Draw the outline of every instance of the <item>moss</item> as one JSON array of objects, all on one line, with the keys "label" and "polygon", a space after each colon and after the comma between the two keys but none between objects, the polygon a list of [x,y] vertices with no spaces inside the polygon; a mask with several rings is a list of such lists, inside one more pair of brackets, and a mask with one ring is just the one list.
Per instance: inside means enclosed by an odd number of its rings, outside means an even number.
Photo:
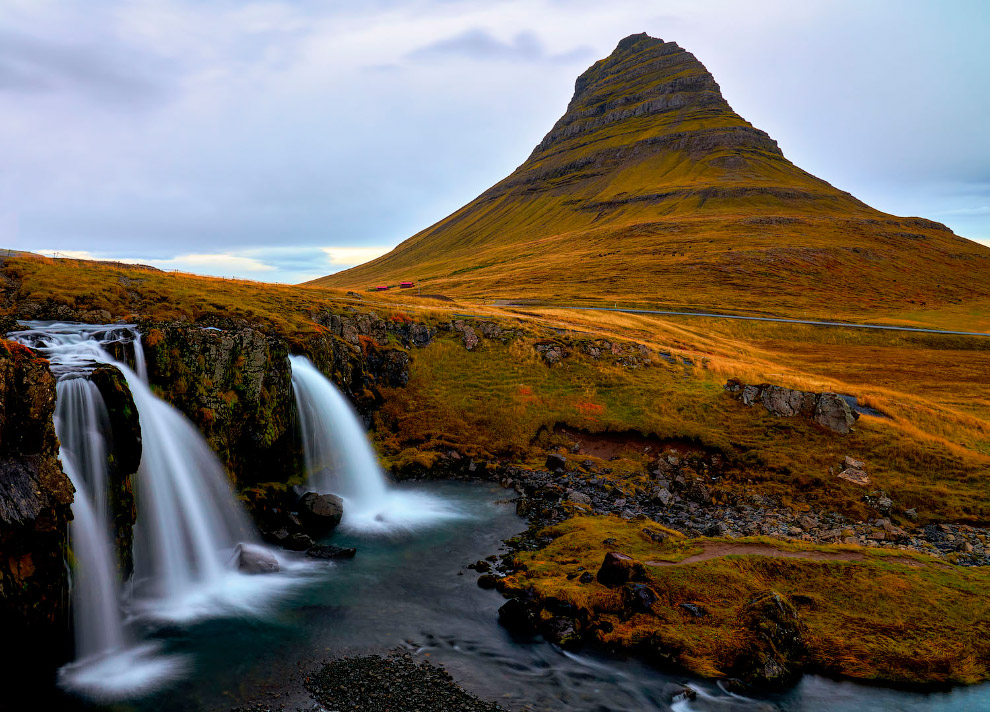
[{"label": "moss", "polygon": [[[588,612],[599,643],[653,655],[661,651],[675,651],[669,661],[702,676],[721,677],[731,673],[751,648],[750,629],[742,619],[749,601],[771,588],[795,602],[806,629],[807,663],[813,670],[859,679],[910,684],[972,683],[990,679],[990,573],[983,569],[953,567],[920,555],[897,559],[889,553],[857,548],[862,560],[816,560],[767,556],[726,556],[692,563],[661,566],[648,564],[652,561],[678,562],[700,551],[707,541],[671,537],[661,545],[641,533],[644,523],[609,517],[576,517],[543,533],[554,541],[540,551],[516,554],[516,562],[526,568],[507,580],[508,587],[533,590],[540,598],[564,601]],[[583,584],[572,575],[580,567],[595,572],[608,550],[620,551],[646,563],[644,582],[658,595],[653,614],[630,615],[618,591],[595,582]],[[828,552],[841,557],[849,548],[807,545],[763,539],[755,542],[790,551]],[[680,606],[686,602],[702,607],[707,614],[698,618]]]}]

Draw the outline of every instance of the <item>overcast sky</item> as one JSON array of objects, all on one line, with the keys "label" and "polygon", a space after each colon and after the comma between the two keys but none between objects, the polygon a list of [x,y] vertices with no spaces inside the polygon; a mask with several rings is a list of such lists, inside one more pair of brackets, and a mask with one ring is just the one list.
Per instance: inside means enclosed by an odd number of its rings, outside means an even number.
[{"label": "overcast sky", "polygon": [[939,219],[964,236],[990,243],[990,2],[775,0],[722,1],[406,0],[248,2],[220,0],[0,0],[0,247],[132,260],[194,272],[287,282],[303,281],[370,259],[461,206],[520,164],[566,108],[576,76],[628,34],[642,31],[682,45],[706,64],[736,112],[772,135],[793,162],[887,212]]}]

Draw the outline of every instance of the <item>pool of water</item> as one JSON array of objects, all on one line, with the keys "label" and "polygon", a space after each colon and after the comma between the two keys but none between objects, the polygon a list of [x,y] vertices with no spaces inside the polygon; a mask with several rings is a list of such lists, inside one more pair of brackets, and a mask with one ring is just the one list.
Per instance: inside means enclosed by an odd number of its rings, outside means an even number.
[{"label": "pool of water", "polygon": [[[260,702],[284,706],[289,711],[314,708],[301,683],[325,658],[402,649],[420,658],[442,663],[464,688],[516,710],[597,712],[655,710],[700,711],[857,712],[869,710],[968,712],[990,709],[990,687],[985,685],[932,694],[909,693],[809,677],[788,693],[756,701],[726,694],[715,684],[681,675],[662,673],[640,663],[585,654],[569,654],[543,642],[515,640],[496,623],[496,610],[505,601],[498,592],[481,590],[466,565],[502,549],[502,541],[525,528],[502,488],[482,484],[434,483],[406,487],[445,499],[459,516],[399,532],[337,533],[330,542],[358,547],[356,559],[316,566],[274,605],[254,614],[159,627],[153,634],[166,653],[183,659],[185,675],[153,695],[110,708],[56,692],[42,696],[40,709],[77,710],[132,710],[136,712],[225,712],[234,706]],[[694,702],[672,700],[685,683],[699,692]]]}]

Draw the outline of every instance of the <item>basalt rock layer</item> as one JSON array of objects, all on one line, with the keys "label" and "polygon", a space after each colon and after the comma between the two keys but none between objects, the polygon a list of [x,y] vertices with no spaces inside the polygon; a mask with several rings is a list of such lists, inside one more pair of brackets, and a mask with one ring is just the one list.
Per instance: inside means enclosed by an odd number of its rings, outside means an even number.
[{"label": "basalt rock layer", "polygon": [[47,363],[27,348],[4,340],[0,345],[0,626],[6,640],[16,644],[16,651],[6,656],[0,679],[18,680],[19,675],[37,675],[44,663],[57,663],[64,658],[68,626],[67,529],[74,489],[58,462],[58,444],[52,420],[56,398],[55,383]]},{"label": "basalt rock layer", "polygon": [[732,110],[710,72],[690,53],[675,44],[641,34],[624,38],[610,56],[597,62],[579,77],[567,111],[519,168],[470,203],[373,262],[314,281],[325,286],[359,288],[414,279],[431,291],[470,297],[534,298],[544,300],[618,300],[701,307],[766,310],[771,296],[773,310],[783,312],[812,309],[850,316],[876,310],[938,304],[990,296],[990,250],[926,219],[894,217],[874,209],[789,162],[770,135],[754,127]]}]

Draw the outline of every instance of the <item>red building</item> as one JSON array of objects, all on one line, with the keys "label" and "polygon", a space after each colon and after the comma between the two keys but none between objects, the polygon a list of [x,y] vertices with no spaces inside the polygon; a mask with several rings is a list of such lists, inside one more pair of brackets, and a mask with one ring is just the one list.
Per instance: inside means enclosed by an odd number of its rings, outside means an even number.
[{"label": "red building", "polygon": [[399,287],[403,289],[415,287],[415,283],[411,281],[404,281],[406,282],[401,282],[399,283]]}]

